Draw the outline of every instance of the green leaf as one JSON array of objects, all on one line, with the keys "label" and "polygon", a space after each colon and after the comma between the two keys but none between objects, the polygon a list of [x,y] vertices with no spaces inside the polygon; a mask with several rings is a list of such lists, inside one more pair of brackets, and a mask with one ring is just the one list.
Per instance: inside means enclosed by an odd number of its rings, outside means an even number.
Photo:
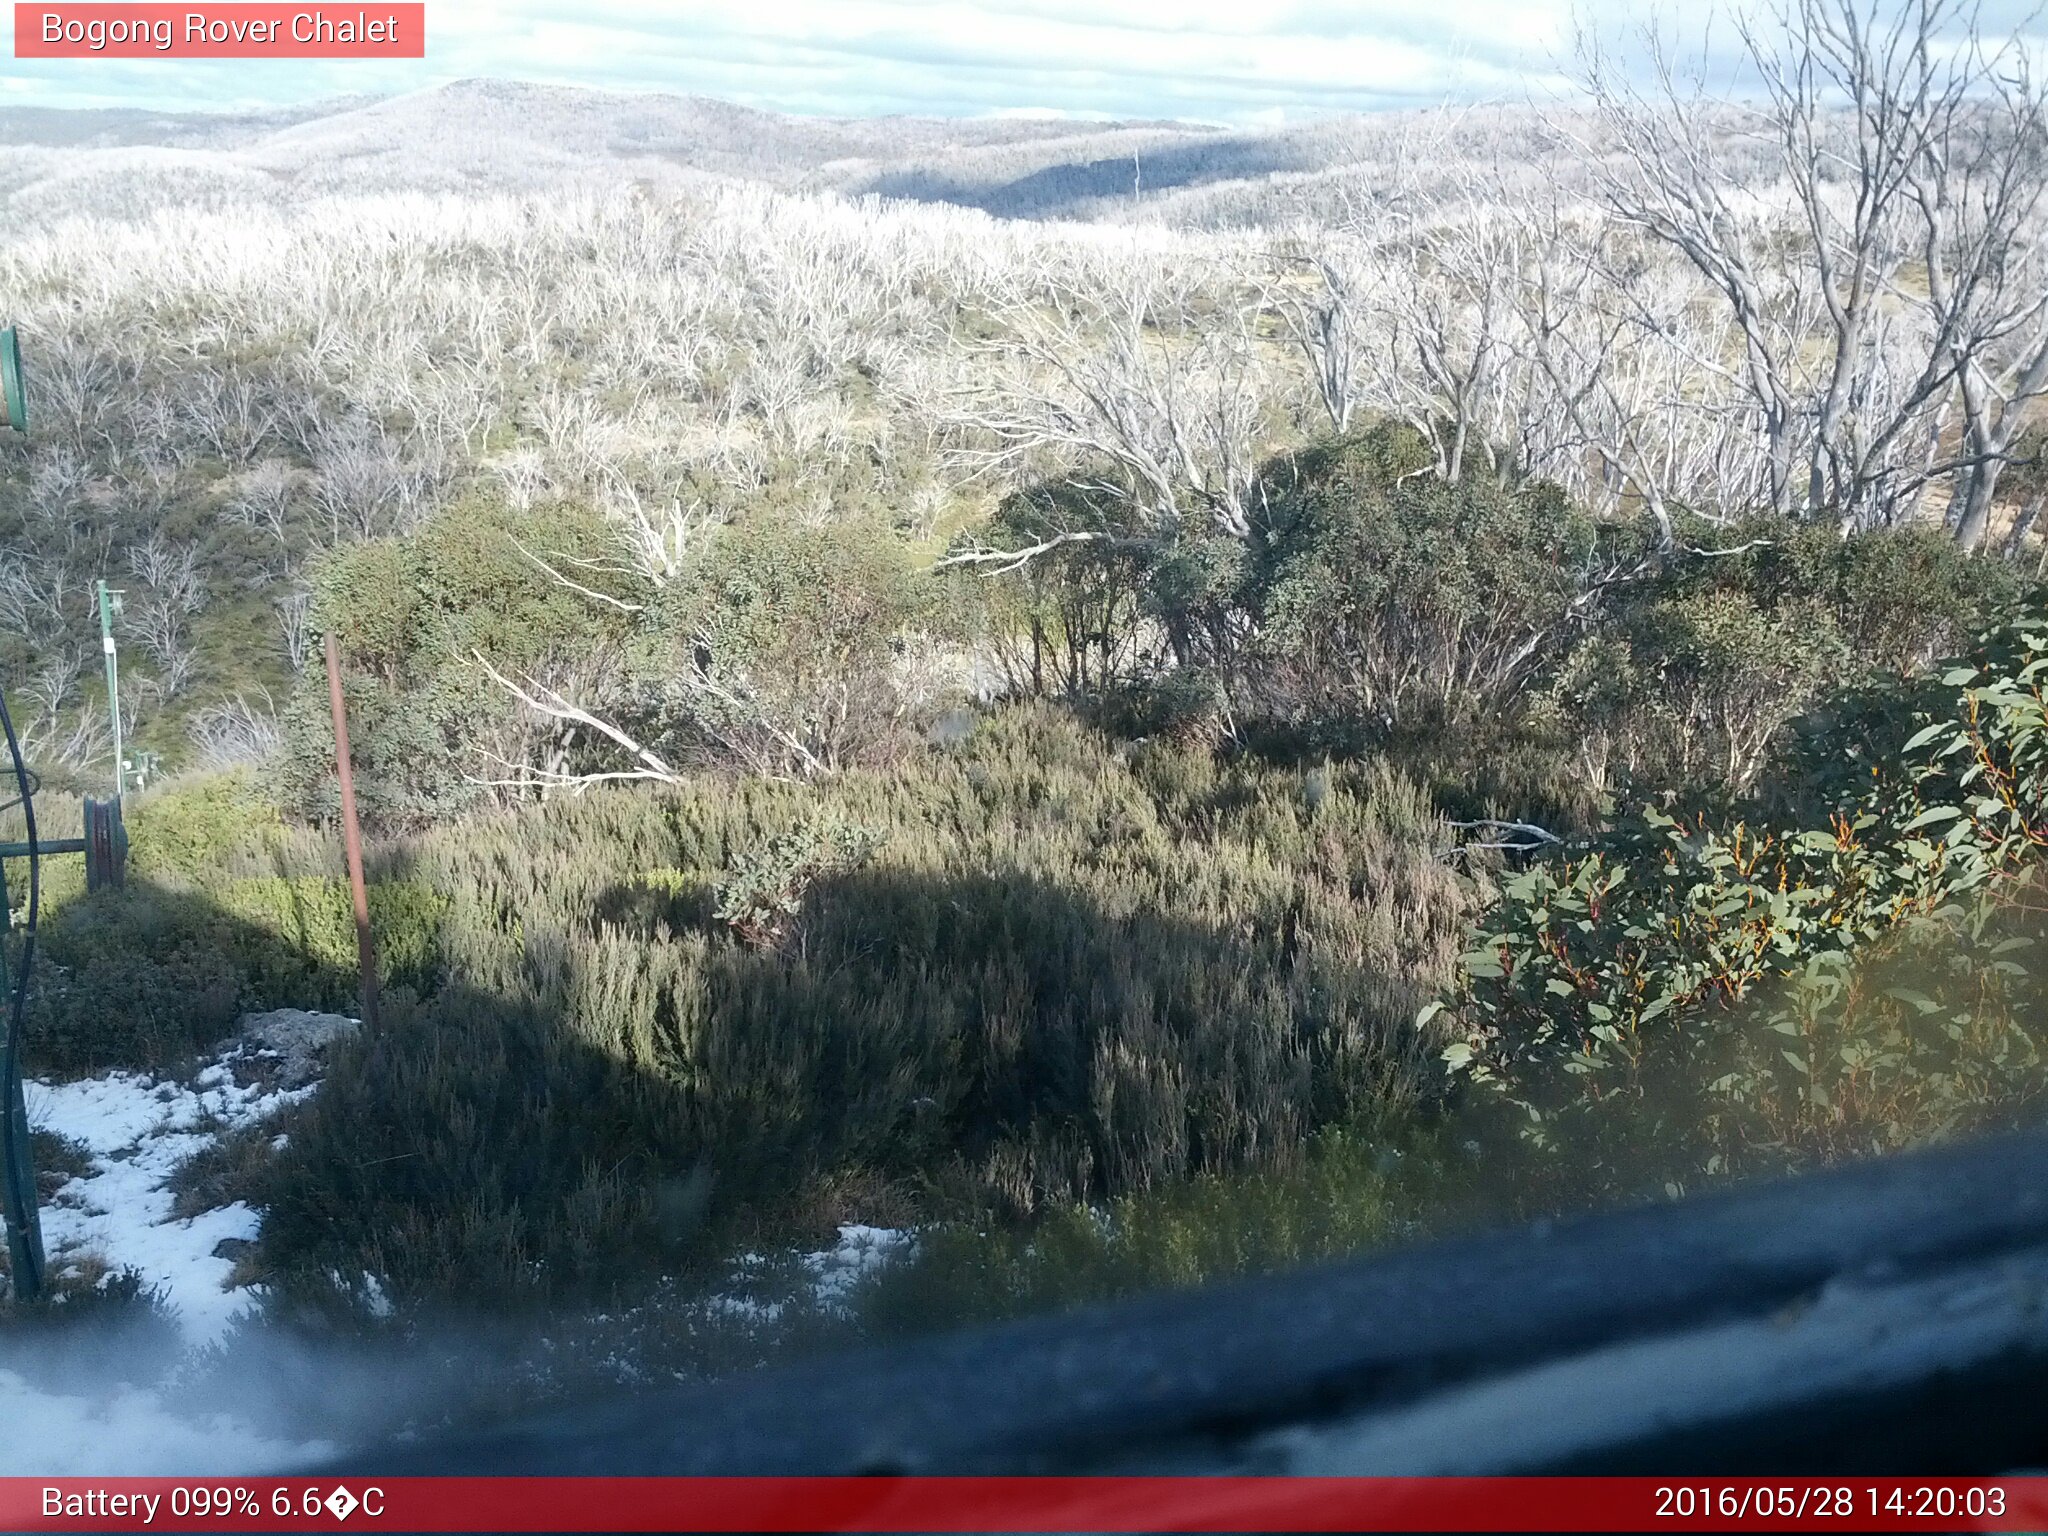
[{"label": "green leaf", "polygon": [[1905,742],[1900,750],[1904,752],[1911,752],[1935,738],[1953,727],[1953,721],[1937,721],[1925,727]]},{"label": "green leaf", "polygon": [[1905,825],[1901,830],[1909,832],[1927,826],[1955,819],[1963,814],[1959,808],[1945,805],[1933,807],[1923,812]]}]

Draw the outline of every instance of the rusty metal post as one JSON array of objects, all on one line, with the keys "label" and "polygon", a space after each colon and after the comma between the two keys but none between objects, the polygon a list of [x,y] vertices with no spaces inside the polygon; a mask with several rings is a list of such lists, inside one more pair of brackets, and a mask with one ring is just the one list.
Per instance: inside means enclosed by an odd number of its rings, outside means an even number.
[{"label": "rusty metal post", "polygon": [[358,943],[363,1024],[373,1030],[377,1027],[377,981],[374,945],[370,922],[354,791],[348,731],[337,647],[332,632],[325,636],[325,659],[335,740],[343,832]]}]

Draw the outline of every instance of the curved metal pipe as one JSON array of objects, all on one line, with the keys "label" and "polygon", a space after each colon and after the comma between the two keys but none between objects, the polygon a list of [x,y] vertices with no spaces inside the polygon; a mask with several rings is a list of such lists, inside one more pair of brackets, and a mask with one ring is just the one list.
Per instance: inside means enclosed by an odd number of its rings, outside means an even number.
[{"label": "curved metal pipe", "polygon": [[[29,897],[18,973],[13,979],[4,1039],[0,1044],[0,1090],[5,1092],[4,1124],[0,1124],[0,1215],[4,1215],[15,1299],[34,1300],[43,1293],[45,1264],[21,1068],[27,992],[33,960],[40,899],[40,862],[30,773],[3,697],[0,693],[0,736],[4,736],[24,815],[29,871]],[[4,957],[0,955],[0,987],[7,981]],[[5,909],[0,907],[0,934],[8,927]],[[0,877],[0,892],[4,892],[4,877]]]}]

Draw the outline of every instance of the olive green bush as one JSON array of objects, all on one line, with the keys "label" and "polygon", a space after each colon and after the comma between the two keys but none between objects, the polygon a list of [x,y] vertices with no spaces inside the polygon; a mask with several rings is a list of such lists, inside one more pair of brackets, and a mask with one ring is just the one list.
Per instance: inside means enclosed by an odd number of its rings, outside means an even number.
[{"label": "olive green bush", "polygon": [[1479,1171],[1445,1146],[1441,1132],[1392,1114],[1379,1125],[1327,1132],[1315,1138],[1296,1165],[1203,1176],[1091,1205],[1061,1204],[1027,1225],[947,1225],[923,1233],[913,1254],[876,1276],[862,1300],[861,1317],[870,1330],[885,1337],[926,1332],[937,1327],[1038,1313],[1334,1258],[1453,1227]]},{"label": "olive green bush", "polygon": [[1830,693],[1880,673],[1907,673],[1960,644],[2013,602],[2022,584],[2006,563],[1965,557],[1938,529],[1902,527],[1841,537],[1825,524],[1761,517],[1725,526],[1680,516],[1666,545],[1642,525],[1596,521],[1542,481],[1473,477],[1451,485],[1433,473],[1429,445],[1409,427],[1382,424],[1273,458],[1261,470],[1246,540],[1129,529],[1082,486],[1041,486],[1004,504],[987,542],[1027,549],[1066,533],[1088,534],[994,576],[987,620],[1012,683],[1024,691],[1098,695],[1116,728],[1148,735],[1181,720],[1283,755],[1390,751],[1463,816],[1550,817],[1577,831],[1598,823],[1605,797],[1639,798],[1661,790],[1748,793],[1792,722]]},{"label": "olive green bush", "polygon": [[807,524],[765,521],[735,523],[716,532],[682,577],[653,601],[636,644],[632,697],[622,705],[642,728],[638,737],[680,763],[796,777],[887,762],[917,740],[923,719],[950,700],[915,697],[899,673],[905,652],[949,628],[939,585],[913,568],[903,542],[876,525],[853,523]]},{"label": "olive green bush", "polygon": [[[547,729],[484,672],[479,657],[509,677],[600,682],[627,631],[620,611],[575,592],[550,572],[557,567],[601,581],[585,567],[609,553],[609,541],[596,514],[570,504],[520,511],[472,498],[444,509],[411,534],[338,548],[316,570],[312,627],[335,637],[343,666],[360,810],[366,823],[397,830],[492,803],[488,782],[514,775],[513,764],[541,754]],[[339,803],[325,674],[316,664],[304,673],[281,713],[285,742],[281,785],[285,806],[303,818],[331,821]]]},{"label": "olive green bush", "polygon": [[[1320,1128],[1377,1119],[1434,1091],[1433,1044],[1411,1026],[1418,1006],[1448,977],[1466,897],[1434,852],[1446,839],[1421,794],[1385,768],[1341,764],[1312,775],[1158,745],[1126,750],[1051,709],[1009,709],[961,744],[881,772],[850,771],[817,785],[716,778],[659,792],[611,791],[432,833],[407,846],[410,870],[442,896],[439,988],[393,1007],[382,1035],[342,1058],[322,1095],[291,1114],[288,1144],[250,1196],[268,1208],[261,1260],[277,1283],[319,1290],[328,1270],[376,1269],[407,1295],[553,1297],[701,1256],[761,1225],[993,1213],[1010,1218],[1240,1167],[1288,1167]],[[819,872],[773,946],[751,946],[717,916],[720,889],[822,816],[881,836],[864,865]]]},{"label": "olive green bush", "polygon": [[754,948],[773,948],[788,936],[802,911],[803,898],[819,877],[856,868],[866,863],[880,839],[871,829],[822,818],[802,823],[742,857],[720,889],[714,916]]},{"label": "olive green bush", "polygon": [[1426,448],[1409,429],[1381,429],[1282,458],[1266,468],[1241,602],[1255,636],[1246,647],[1242,685],[1254,707],[1278,720],[1368,740],[1419,719],[1444,731],[1512,705],[1523,684],[1576,638],[1573,627],[1604,567],[1618,559],[1616,534],[1572,507],[1556,488],[1532,482],[1510,487],[1478,477],[1451,486],[1427,472]]},{"label": "olive green bush", "polygon": [[1731,528],[1688,527],[1690,544],[1611,593],[1596,626],[1556,671],[1551,694],[1581,745],[1581,760],[1602,786],[1639,794],[1653,787],[1754,789],[1788,725],[1831,693],[1878,675],[1909,675],[1963,644],[2016,598],[2020,586],[2010,566],[1966,557],[1935,528],[1898,527],[1839,537],[1829,528],[1758,518]]},{"label": "olive green bush", "polygon": [[[129,801],[129,879],[126,888],[85,895],[81,877],[47,889],[28,1017],[30,1066],[37,1072],[67,1074],[116,1067],[162,1069],[230,1032],[243,1012],[284,1006],[353,1010],[357,990],[355,930],[350,896],[335,855],[293,834],[242,773],[173,783]],[[426,986],[436,973],[444,897],[398,871],[384,868],[369,889],[381,974],[387,983]]]},{"label": "olive green bush", "polygon": [[[356,545],[332,556],[319,571],[314,625],[333,631],[342,651],[363,818],[372,825],[399,831],[489,805],[527,801],[538,777],[565,782],[618,769],[621,749],[607,733],[531,710],[504,682],[543,699],[553,694],[608,721],[679,770],[731,767],[793,777],[886,761],[916,741],[924,720],[952,701],[942,668],[916,666],[958,629],[959,613],[932,579],[914,569],[903,541],[879,523],[752,519],[705,531],[672,580],[657,586],[619,563],[615,538],[587,509],[560,505],[520,513],[474,499],[445,510],[410,535]],[[337,799],[324,678],[310,672],[284,709],[287,804],[302,816],[331,819]]]},{"label": "olive green bush", "polygon": [[1117,536],[1121,523],[1101,496],[1085,488],[1056,482],[1013,493],[976,536],[995,549],[1029,549],[1069,533],[1087,533],[1098,537],[1057,545],[998,578],[963,577],[958,583],[980,598],[986,641],[1010,691],[1027,696],[1089,696],[1146,675],[1154,667],[1158,645],[1148,643],[1149,597],[1155,582],[1154,559],[1139,542]]},{"label": "olive green bush", "polygon": [[1649,807],[1591,842],[1513,873],[1463,965],[1465,984],[1450,1001],[1463,1037],[1446,1052],[1452,1066],[1508,1092],[1537,1136],[1555,1139],[1594,1105],[1704,1088],[1714,1101],[1680,1111],[1681,1135],[1714,1121],[1723,1157],[1740,1146],[1817,1149],[1898,1144],[2014,1103],[2039,1090],[2040,1029],[2026,1002],[2039,996],[2026,894],[2048,833],[2048,721],[2040,682],[2048,670],[2048,618],[2038,610],[1987,632],[1964,658],[1925,678],[1856,692],[1834,714],[1840,738],[1805,737],[1777,802],[1669,814]]}]

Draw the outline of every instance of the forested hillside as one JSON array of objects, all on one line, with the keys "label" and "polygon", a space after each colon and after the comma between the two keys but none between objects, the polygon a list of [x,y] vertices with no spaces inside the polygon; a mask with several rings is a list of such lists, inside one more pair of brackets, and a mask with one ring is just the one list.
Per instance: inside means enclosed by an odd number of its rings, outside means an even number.
[{"label": "forested hillside", "polygon": [[[1173,124],[793,120],[680,98],[615,98],[487,83],[264,120],[0,114],[0,294],[32,374],[31,434],[0,444],[0,672],[57,825],[111,775],[92,583],[123,587],[124,731],[157,765],[130,801],[131,885],[88,897],[75,870],[50,876],[29,1038],[38,1074],[194,1073],[252,1011],[354,1005],[322,642],[344,670],[386,998],[381,1028],[339,1047],[320,1091],[215,1142],[177,1175],[183,1216],[245,1201],[262,1223],[233,1261],[276,1322],[401,1335],[457,1308],[599,1329],[621,1380],[735,1364],[798,1336],[884,1332],[1308,1258],[1481,1219],[1665,1194],[2038,1116],[2044,634],[2038,419],[2048,386],[2048,128],[2042,91],[1989,41],[1930,61],[1843,0],[1810,0],[1757,49],[1758,99],[1719,104],[1586,51],[1579,104],[1349,120],[1259,134]],[[677,1300],[739,1254],[788,1253],[865,1226],[916,1235],[851,1308],[738,1342]],[[578,1367],[521,1356],[482,1398],[588,1385]],[[80,1254],[73,1292],[107,1294]]]},{"label": "forested hillside", "polygon": [[[311,196],[403,191],[462,192],[614,187],[636,182],[669,190],[710,179],[754,182],[779,189],[954,204],[1017,218],[1145,219],[1176,223],[1251,223],[1337,205],[1384,173],[1418,134],[1435,137],[1449,122],[1421,114],[1333,118],[1292,128],[1247,130],[1184,122],[1106,121],[1039,117],[830,119],[786,116],[703,98],[635,95],[477,79],[389,100],[343,100],[257,114],[193,114],[0,108],[0,142],[11,149],[0,193],[16,215],[91,215],[211,201],[295,202]],[[1460,157],[1527,156],[1569,173],[1571,162],[1533,133],[1528,113],[1477,108],[1462,115]]]}]

